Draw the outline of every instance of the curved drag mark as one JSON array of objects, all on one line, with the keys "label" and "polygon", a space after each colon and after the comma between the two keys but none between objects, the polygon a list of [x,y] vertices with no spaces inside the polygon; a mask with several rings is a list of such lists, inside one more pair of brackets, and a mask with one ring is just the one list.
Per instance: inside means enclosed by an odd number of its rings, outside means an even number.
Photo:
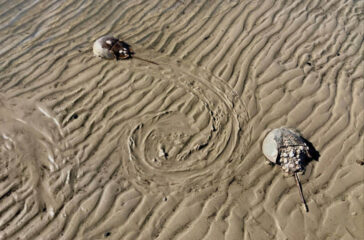
[{"label": "curved drag mark", "polygon": [[[161,67],[154,69],[150,68],[146,71],[139,69],[133,69],[143,76],[155,76],[154,84],[158,86],[164,84],[164,88],[179,92],[179,98],[185,98],[189,100],[177,105],[172,103],[160,106],[157,111],[150,112],[131,120],[134,126],[130,131],[127,136],[121,135],[119,144],[126,145],[129,153],[128,159],[123,159],[123,168],[129,178],[133,180],[137,188],[143,185],[146,192],[164,190],[166,194],[171,191],[179,190],[190,191],[213,185],[226,179],[234,177],[234,169],[240,162],[245,153],[248,141],[242,137],[248,118],[244,105],[223,81],[196,68],[187,74],[177,66],[172,65],[173,61],[159,59]],[[165,93],[161,93],[158,97],[166,98]],[[156,72],[162,72],[160,79]]]}]

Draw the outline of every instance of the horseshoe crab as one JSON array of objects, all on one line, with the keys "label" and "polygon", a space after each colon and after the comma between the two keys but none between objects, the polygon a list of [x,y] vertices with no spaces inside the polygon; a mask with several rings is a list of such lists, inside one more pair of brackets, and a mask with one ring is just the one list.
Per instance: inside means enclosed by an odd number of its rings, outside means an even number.
[{"label": "horseshoe crab", "polygon": [[93,45],[93,52],[95,56],[101,57],[107,59],[112,59],[116,58],[116,60],[126,59],[131,58],[134,53],[130,47],[130,45],[112,36],[105,36],[96,40]]},{"label": "horseshoe crab", "polygon": [[112,36],[103,36],[95,41],[93,45],[93,52],[95,56],[107,59],[114,59],[118,60],[134,58],[154,64],[158,65],[157,63],[138,57],[132,55],[134,55],[134,51],[132,49],[129,44],[116,38]]},{"label": "horseshoe crab", "polygon": [[267,134],[263,142],[262,147],[262,151],[265,156],[270,162],[281,166],[281,168],[286,174],[290,175],[294,175],[300,193],[301,199],[305,207],[306,212],[308,212],[308,208],[302,191],[302,187],[298,176],[298,172],[303,172],[305,163],[308,159],[312,158],[309,151],[310,150],[304,139],[296,130],[288,128],[282,127],[274,129]]}]

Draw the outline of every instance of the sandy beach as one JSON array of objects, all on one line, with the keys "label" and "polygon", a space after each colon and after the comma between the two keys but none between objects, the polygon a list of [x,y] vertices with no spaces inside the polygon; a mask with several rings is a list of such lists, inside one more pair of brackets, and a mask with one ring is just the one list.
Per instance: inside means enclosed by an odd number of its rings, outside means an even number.
[{"label": "sandy beach", "polygon": [[[103,239],[122,240],[254,240],[277,239],[281,240],[364,239],[364,0],[293,0],[283,1],[255,0],[168,0],[78,1],[74,0],[18,1],[0,0],[0,239],[91,240]],[[279,166],[268,165],[262,151],[262,142],[269,131],[282,126],[296,129],[312,144],[319,156],[307,164],[305,172],[299,175],[309,212],[304,209],[294,177],[284,175]],[[96,39],[109,34],[129,44],[135,53],[134,58],[118,61],[93,56],[92,47]]]}]

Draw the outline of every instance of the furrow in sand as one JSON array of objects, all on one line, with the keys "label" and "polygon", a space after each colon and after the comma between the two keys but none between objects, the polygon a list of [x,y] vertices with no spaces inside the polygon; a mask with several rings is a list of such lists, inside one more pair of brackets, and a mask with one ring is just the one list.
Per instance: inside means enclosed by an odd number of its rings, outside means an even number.
[{"label": "furrow in sand", "polygon": [[37,217],[37,214],[39,214],[40,210],[36,200],[32,198],[28,198],[25,202],[24,207],[23,205],[23,210],[18,212],[14,219],[8,225],[12,227],[7,227],[3,233],[3,238],[13,237],[15,235],[20,231],[23,229],[27,229],[26,228],[31,222],[33,220]]},{"label": "furrow in sand", "polygon": [[[109,1],[21,2],[1,1],[0,14],[1,51],[0,105],[0,239],[160,239],[246,239],[289,238],[357,238],[361,236],[362,194],[361,164],[363,153],[363,52],[363,4],[359,1],[293,1],[279,2],[257,1],[140,1]],[[304,175],[300,176],[310,213],[302,212],[298,191],[293,178],[284,178],[279,168],[264,165],[260,145],[268,130],[283,125],[298,128],[320,153],[319,161],[310,162]],[[159,63],[154,65],[135,59],[124,61],[106,61],[92,56],[92,41],[106,34],[117,36],[130,43],[137,56]]]},{"label": "furrow in sand", "polygon": [[[231,23],[229,27],[225,30],[229,33],[224,36],[231,35],[228,39],[224,39],[220,37],[219,47],[215,48],[215,52],[218,51],[218,53],[211,56],[211,60],[206,62],[209,70],[214,72],[223,79],[228,80],[229,78],[226,73],[231,66],[230,62],[235,62],[237,58],[231,57],[237,54],[236,48],[239,44],[241,38],[245,38],[249,36],[244,36],[244,31],[248,25],[246,23],[252,13],[256,12],[256,8],[262,3],[256,2],[247,2],[245,6],[241,9],[239,14],[236,18],[235,23]],[[226,41],[229,44],[223,45],[221,43]],[[205,51],[205,58],[208,57],[207,54],[208,52]]]},{"label": "furrow in sand", "polygon": [[73,213],[68,213],[69,215],[67,220],[62,226],[61,231],[62,229],[61,238],[59,239],[72,239],[75,237],[80,226],[87,217],[93,212],[96,205],[99,199],[101,194],[101,190],[96,190],[86,199],[78,203],[79,204],[79,208]]},{"label": "furrow in sand", "polygon": [[[94,177],[88,179],[84,185],[80,188],[79,186],[75,185],[75,191],[82,193],[84,191],[80,189],[85,189],[90,188],[95,190],[89,192],[93,193],[89,197],[89,193],[83,194],[83,196],[80,195],[78,199],[72,199],[68,204],[57,211],[57,215],[60,221],[62,222],[58,222],[58,225],[63,227],[59,228],[58,232],[54,232],[55,235],[59,235],[61,232],[61,236],[66,239],[72,239],[80,230],[83,226],[86,218],[95,211],[100,208],[96,208],[97,205],[102,203],[100,200],[102,193],[96,186],[99,184],[105,185],[109,180],[114,172],[115,166],[110,165],[107,171],[103,170],[100,166],[99,172],[104,172],[105,179],[99,178],[95,173]],[[111,159],[109,158],[102,159],[104,164],[108,164],[107,163],[106,159]],[[54,224],[54,220],[47,228]],[[89,171],[87,170],[81,169],[78,171]],[[82,186],[82,179],[79,179],[80,182]],[[42,239],[42,233],[39,237]],[[46,230],[44,234],[48,234]],[[78,205],[80,207],[78,210]]]},{"label": "furrow in sand", "polygon": [[[202,214],[202,211],[209,198],[209,194],[213,193],[214,189],[206,189],[198,193],[196,197],[193,197],[194,201],[195,202],[191,202],[191,197],[186,197],[185,199],[179,200],[180,202],[178,205],[178,207],[173,209],[173,213],[169,215],[161,229],[162,230],[158,235],[156,239],[163,239],[174,238],[178,235],[183,233],[183,231],[192,227],[192,222]],[[188,209],[192,209],[187,214],[183,213],[186,206],[188,206]]]},{"label": "furrow in sand", "polygon": [[229,216],[232,214],[232,210],[233,200],[230,190],[230,186],[234,183],[235,179],[233,177],[231,180],[224,182],[221,186],[226,189],[228,189],[227,193],[226,194],[225,192],[223,196],[219,196],[223,199],[217,199],[218,203],[217,201],[218,206],[216,214],[215,214],[209,218],[211,218],[211,222],[208,226],[208,230],[207,232],[202,239],[210,239],[216,236],[219,238],[226,239],[226,233],[228,230],[230,226],[230,224],[228,220]]},{"label": "furrow in sand", "polygon": [[19,215],[23,207],[23,203],[21,202],[20,202],[16,204],[10,207],[12,208],[8,209],[7,210],[2,216],[0,220],[0,229],[3,229],[7,226],[5,225],[10,225],[14,219],[15,218]]},{"label": "furrow in sand", "polygon": [[140,204],[142,200],[141,194],[133,189],[129,189],[129,190],[125,192],[118,196],[112,208],[110,216],[97,226],[94,228],[89,230],[85,232],[85,236],[92,239],[93,238],[100,237],[106,233],[106,232],[110,232],[113,237],[117,234],[119,228],[126,224],[128,219],[133,213]]},{"label": "furrow in sand", "polygon": [[[140,42],[146,35],[150,35],[152,31],[162,30],[165,24],[167,26],[169,25],[167,23],[163,24],[161,22],[169,21],[174,21],[169,19],[174,16],[173,11],[166,10],[174,7],[175,3],[170,2],[164,3],[161,7],[161,3],[157,3],[151,9],[145,8],[144,14],[131,25],[130,26],[126,24],[121,26],[122,27],[115,28],[115,32],[119,32],[119,37],[123,39],[136,39]],[[166,5],[170,3],[172,5]],[[157,12],[160,15],[156,15]],[[163,27],[159,26],[162,25]]]},{"label": "furrow in sand", "polygon": [[[33,8],[36,12],[38,10],[37,8],[40,4],[35,1],[31,4],[24,4],[21,6],[20,4],[9,9],[10,10],[9,13],[11,13],[15,15],[10,19],[6,19],[7,24],[2,24],[4,25],[0,27],[0,31],[6,29],[7,27],[10,28],[14,26],[17,21],[22,19],[24,15],[26,15],[27,12],[33,10]],[[10,11],[14,10],[12,9],[17,10],[16,13]],[[47,10],[47,7],[43,8],[41,9]],[[51,4],[47,5],[50,6]],[[47,6],[46,4],[45,6]],[[39,12],[41,12],[40,10]],[[15,30],[17,30],[16,28]]]},{"label": "furrow in sand", "polygon": [[[4,22],[8,21],[8,20],[7,16],[11,14],[16,8],[22,6],[22,3],[23,5],[25,1],[21,2],[18,2],[6,3],[6,1],[2,1],[0,4],[1,9],[0,11],[1,21]],[[6,9],[5,7],[6,5]]]},{"label": "furrow in sand", "polygon": [[[39,41],[42,35],[41,33],[45,34],[49,34],[50,33],[43,30],[41,32],[40,29],[42,29],[48,25],[44,24],[43,25],[40,23],[34,24],[33,18],[30,18],[32,19],[24,24],[28,24],[30,29],[29,29],[23,33],[20,33],[20,37],[24,35],[24,37],[21,41],[16,44],[16,48],[18,48],[21,46],[28,46],[33,42]],[[34,48],[27,48],[22,52],[18,54],[16,52],[15,56],[14,54],[10,55],[14,57],[7,62],[7,65],[10,64],[15,61],[17,62],[21,62],[24,60],[19,57],[26,55],[29,51],[33,49]],[[19,31],[24,31],[24,27],[27,27],[25,26],[21,27],[23,28],[19,28]],[[48,16],[46,16],[46,20],[49,19],[53,19]],[[34,16],[30,12],[29,15]],[[36,46],[40,46],[39,42]],[[49,5],[54,7],[54,4]],[[59,21],[56,23],[60,23]],[[40,36],[38,35],[41,34]]]},{"label": "furrow in sand", "polygon": [[[200,53],[199,46],[202,50],[206,48],[206,42],[213,34],[213,27],[209,29],[209,25],[218,25],[220,20],[229,12],[222,9],[220,4],[216,4],[215,8],[210,8],[201,10],[201,15],[202,21],[193,26],[189,32],[178,41],[171,46],[171,50],[169,51],[169,55],[176,55],[183,59],[190,61],[196,64],[196,60],[195,56]],[[206,5],[210,2],[206,1]],[[197,40],[194,36],[198,36]]]},{"label": "furrow in sand", "polygon": [[[222,35],[220,42],[230,41],[230,44],[228,44],[229,48],[221,49],[223,48],[215,48],[216,50],[220,50],[220,54],[214,54],[215,58],[210,61],[207,61],[211,70],[216,72],[215,68],[218,63],[223,64],[228,61],[227,67],[223,67],[226,71],[230,72],[230,76],[224,77],[222,78],[227,80],[231,79],[231,73],[232,75],[231,67],[235,67],[233,66],[239,63],[238,58],[240,58],[242,49],[245,47],[243,43],[250,44],[252,39],[260,32],[262,28],[265,24],[261,24],[254,28],[252,27],[258,19],[265,19],[262,23],[267,22],[263,14],[266,14],[266,9],[269,8],[273,11],[277,8],[277,4],[272,7],[270,4],[266,5],[262,5],[256,1],[254,4],[251,4],[246,7],[241,9],[239,14],[236,17],[236,23],[232,24],[226,31],[231,31],[231,33],[227,35]],[[232,34],[232,38],[221,40],[224,38]],[[216,66],[210,66],[212,62]],[[228,49],[232,49],[231,53]],[[230,55],[230,59],[226,57]],[[248,33],[244,33],[245,30]],[[204,56],[207,57],[212,57],[210,56]],[[221,70],[217,71],[220,72]]]},{"label": "furrow in sand", "polygon": [[[249,68],[251,68],[254,63],[254,59],[259,59],[259,54],[267,58],[265,51],[272,50],[272,48],[266,48],[269,42],[270,38],[272,38],[280,32],[281,30],[285,29],[285,32],[293,31],[296,29],[293,24],[289,25],[289,22],[284,20],[286,16],[294,18],[291,12],[295,9],[290,9],[285,17],[284,15],[281,20],[283,20],[281,24],[274,24],[273,28],[270,27],[272,23],[273,19],[271,17],[266,20],[260,25],[261,29],[257,28],[252,31],[253,36],[257,36],[253,40],[251,44],[254,45],[250,48],[247,48],[247,58],[243,61],[242,66],[243,70],[240,70],[239,74],[234,80],[234,88],[240,96],[243,92],[247,77],[249,77]],[[273,66],[277,67],[278,71],[282,67],[277,64],[273,61],[268,64],[274,64]],[[300,21],[303,22],[305,18],[301,17],[296,20],[298,26]],[[259,67],[264,66],[264,61],[262,61]],[[284,25],[290,26],[287,30]],[[256,75],[257,79],[259,79],[260,75]],[[260,37],[261,35],[265,36],[264,38]],[[269,74],[267,70],[265,74]],[[273,68],[272,71],[277,70]],[[255,35],[259,33],[262,34]],[[268,68],[268,66],[265,67]]]},{"label": "furrow in sand", "polygon": [[214,193],[208,199],[203,199],[205,203],[201,212],[199,216],[195,218],[191,224],[184,231],[180,233],[177,239],[202,239],[207,236],[207,234],[209,231],[210,227],[215,220],[216,222],[217,215],[219,210],[224,203],[227,199],[226,193]]},{"label": "furrow in sand", "polygon": [[[100,86],[100,88],[107,93],[110,89],[109,88],[103,89],[101,87],[101,83],[109,80],[113,76],[124,76],[128,72],[117,72],[110,76],[100,77],[99,74],[102,73],[106,74],[110,68],[106,68],[104,65],[105,68],[98,68],[93,70],[92,76],[96,77],[94,83],[93,81],[89,87],[84,86],[81,81],[74,82],[71,86],[67,86],[67,88],[62,88],[54,94],[60,95],[64,92],[84,91],[85,88],[90,92],[97,92],[101,90],[94,88]],[[62,101],[54,101],[51,95],[41,96],[43,100],[50,101],[55,103],[51,105],[52,109],[58,113],[64,111],[68,112],[70,108],[74,102],[74,95],[68,94],[65,96],[70,99],[61,98]],[[85,73],[88,72],[88,69],[82,69],[82,72],[71,72],[70,75],[71,75],[69,79],[72,79],[75,75],[79,76],[80,80],[87,81],[91,76]],[[86,104],[90,101],[92,101],[89,96],[84,96],[80,101],[75,102],[77,103],[76,108],[81,104]],[[121,88],[119,91],[126,89],[120,87],[125,84],[121,80],[120,83],[116,85],[118,87],[114,90]],[[86,98],[89,101],[81,101]],[[61,86],[64,84],[62,83],[59,85]],[[128,83],[128,81],[125,82]]]},{"label": "furrow in sand", "polygon": [[[158,44],[155,48],[159,51],[165,52],[170,55],[174,54],[174,53],[180,49],[180,47],[187,38],[188,40],[188,36],[181,39],[184,33],[189,35],[193,35],[197,31],[194,29],[200,29],[207,20],[204,19],[204,11],[203,7],[207,5],[207,1],[201,1],[201,5],[196,6],[192,1],[181,11],[182,13],[176,16],[182,20],[176,21],[171,23],[171,26],[173,26],[173,30],[165,31],[167,32],[164,37],[159,40]],[[213,6],[212,6],[210,11],[212,12],[206,15],[209,15],[217,11],[219,5]],[[203,21],[202,23],[198,22],[196,24],[190,24],[193,20],[202,19]],[[173,42],[172,39],[175,39],[180,37],[180,41]],[[190,14],[185,15],[184,12],[188,12]],[[155,44],[150,46],[153,47],[157,43],[153,43]],[[186,47],[189,45],[185,45]]]},{"label": "furrow in sand", "polygon": [[[131,235],[128,237],[132,238],[137,239],[140,232],[139,230],[143,229],[143,227],[150,219],[153,213],[153,210],[159,206],[159,205],[164,204],[162,194],[159,194],[152,197],[147,196],[140,201],[139,205],[135,208],[134,212],[130,215],[126,223],[123,225],[117,228],[117,232],[116,237],[122,237],[126,235]],[[130,229],[134,229],[131,234],[129,234],[130,230]]]},{"label": "furrow in sand", "polygon": [[[209,22],[208,26],[210,27],[206,33],[202,35],[192,43],[192,46],[195,46],[195,51],[189,51],[184,54],[190,56],[194,59],[194,63],[198,65],[205,65],[204,60],[209,57],[215,57],[220,58],[226,54],[222,48],[220,47],[224,37],[228,35],[232,35],[228,38],[234,39],[234,33],[231,27],[232,25],[240,27],[240,24],[236,24],[237,18],[241,16],[241,12],[246,8],[246,4],[238,4],[234,6],[233,5],[230,11],[225,11],[215,17]],[[203,49],[203,51],[197,51],[196,47],[202,44],[205,40],[205,36],[213,36],[213,38],[208,42],[208,46]],[[226,34],[230,29],[233,34]],[[229,46],[229,43],[226,45]]]}]

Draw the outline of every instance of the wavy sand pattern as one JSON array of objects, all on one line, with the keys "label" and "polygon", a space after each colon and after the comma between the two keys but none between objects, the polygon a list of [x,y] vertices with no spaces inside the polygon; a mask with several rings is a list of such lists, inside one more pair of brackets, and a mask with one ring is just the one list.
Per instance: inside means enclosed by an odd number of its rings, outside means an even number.
[{"label": "wavy sand pattern", "polygon": [[[0,239],[140,239],[229,239],[363,239],[364,233],[364,59],[364,2],[351,0],[307,1],[190,1],[186,0],[166,1],[2,1],[0,5],[0,167]],[[304,213],[293,177],[285,178],[279,168],[265,165],[260,145],[268,130],[283,125],[296,128],[315,146],[321,156],[319,161],[311,162],[301,180],[310,212]],[[131,44],[137,56],[154,61],[156,65],[136,59],[124,61],[107,61],[92,56],[91,46],[95,39],[110,33]]]}]

